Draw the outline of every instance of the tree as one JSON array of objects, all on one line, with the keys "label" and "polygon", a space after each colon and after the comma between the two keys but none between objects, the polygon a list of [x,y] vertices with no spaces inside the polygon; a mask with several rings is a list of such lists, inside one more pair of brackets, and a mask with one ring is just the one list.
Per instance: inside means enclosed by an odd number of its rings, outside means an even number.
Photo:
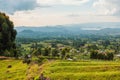
[{"label": "tree", "polygon": [[[16,56],[16,51],[14,50],[16,50],[15,41],[16,35],[17,33],[15,29],[14,28],[13,22],[11,21],[10,20],[8,16],[4,13],[1,13],[0,11],[0,55],[4,55],[6,51],[10,52],[11,50],[11,49],[15,51],[13,51],[15,54],[13,56]],[[13,55],[10,55],[8,56],[12,56]]]},{"label": "tree", "polygon": [[66,53],[65,49],[62,49],[61,54],[61,58],[64,59],[65,59]]},{"label": "tree", "polygon": [[92,50],[90,54],[90,58],[92,59],[96,59],[107,60],[113,60],[114,56],[114,51],[112,50],[99,51]]},{"label": "tree", "polygon": [[98,51],[96,50],[91,50],[90,53],[90,58],[93,59],[97,59],[98,55],[97,57],[98,54]]},{"label": "tree", "polygon": [[65,59],[69,56],[66,55],[70,55],[68,53],[70,52],[70,48],[68,47],[66,47],[62,49],[61,54],[61,59]]},{"label": "tree", "polygon": [[54,57],[59,56],[58,53],[59,53],[57,49],[55,48],[53,48],[52,51],[52,56]]},{"label": "tree", "polygon": [[106,51],[107,55],[107,60],[113,60],[114,56],[114,52],[116,51],[108,50]]},{"label": "tree", "polygon": [[51,52],[51,48],[49,47],[45,47],[44,49],[43,47],[42,54],[44,56],[49,56]]}]

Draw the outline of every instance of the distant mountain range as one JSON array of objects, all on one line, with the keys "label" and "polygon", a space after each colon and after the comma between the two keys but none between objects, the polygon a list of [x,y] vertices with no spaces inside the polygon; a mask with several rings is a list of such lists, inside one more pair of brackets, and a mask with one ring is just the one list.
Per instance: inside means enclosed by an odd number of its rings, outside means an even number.
[{"label": "distant mountain range", "polygon": [[64,25],[50,26],[34,27],[35,26],[31,27],[28,26],[26,27],[23,26],[17,27],[14,28],[16,29],[18,33],[17,37],[33,38],[40,38],[49,36],[50,37],[62,37],[69,36],[84,35],[120,35],[120,22],[113,22],[109,23],[95,23],[79,24]]}]

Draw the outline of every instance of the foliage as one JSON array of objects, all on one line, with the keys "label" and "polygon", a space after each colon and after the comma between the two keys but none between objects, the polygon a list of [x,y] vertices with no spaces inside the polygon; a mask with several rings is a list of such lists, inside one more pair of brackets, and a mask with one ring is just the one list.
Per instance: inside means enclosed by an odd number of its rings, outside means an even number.
[{"label": "foliage", "polygon": [[16,48],[15,43],[16,34],[17,34],[16,30],[14,28],[13,22],[9,20],[9,18],[5,13],[1,13],[0,11],[0,55],[3,55],[7,53],[5,52],[10,53],[8,52],[12,53],[11,50],[12,48],[12,50],[14,54],[15,55],[12,55],[8,54],[10,55],[7,54],[6,56],[12,56],[16,57],[17,55],[15,51]]},{"label": "foliage", "polygon": [[92,50],[90,54],[90,58],[93,59],[98,59],[109,60],[113,60],[114,56],[114,51],[106,50],[108,51],[103,51],[101,52],[96,50]]}]

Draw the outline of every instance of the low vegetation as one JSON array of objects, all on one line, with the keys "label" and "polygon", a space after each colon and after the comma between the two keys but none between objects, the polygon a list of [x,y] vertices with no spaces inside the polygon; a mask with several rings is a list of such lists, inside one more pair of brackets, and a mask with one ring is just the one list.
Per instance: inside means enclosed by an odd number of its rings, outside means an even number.
[{"label": "low vegetation", "polygon": [[76,62],[70,61],[72,62],[68,61],[58,61],[54,62],[55,63],[49,65],[48,67],[47,65],[43,71],[44,75],[48,77],[52,80],[119,80],[120,78],[120,71],[119,73],[120,68],[120,64],[119,62],[107,61],[82,61]]},{"label": "low vegetation", "polygon": [[39,80],[42,73],[44,77],[49,79],[52,80],[119,80],[120,78],[120,62],[118,61],[104,61],[96,60],[98,61],[92,60],[82,61],[66,61],[64,60],[48,61],[41,65],[35,64],[37,63],[32,63],[28,65],[24,63],[24,65],[21,60],[8,59],[6,60],[0,60],[0,80]]},{"label": "low vegetation", "polygon": [[7,59],[5,60],[0,60],[0,80],[24,80],[26,77],[26,70],[28,69],[28,65],[24,64],[23,64],[21,60]]}]

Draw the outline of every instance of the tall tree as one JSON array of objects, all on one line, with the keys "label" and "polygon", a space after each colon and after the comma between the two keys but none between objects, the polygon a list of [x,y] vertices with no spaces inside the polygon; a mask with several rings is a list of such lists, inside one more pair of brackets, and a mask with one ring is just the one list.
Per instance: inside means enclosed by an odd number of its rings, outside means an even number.
[{"label": "tall tree", "polygon": [[9,56],[16,56],[16,53],[15,48],[16,50],[15,41],[16,35],[17,33],[15,29],[14,28],[13,22],[11,21],[10,20],[8,16],[4,13],[1,13],[0,11],[0,55],[7,55],[6,52],[7,51],[11,52],[10,53]]}]

